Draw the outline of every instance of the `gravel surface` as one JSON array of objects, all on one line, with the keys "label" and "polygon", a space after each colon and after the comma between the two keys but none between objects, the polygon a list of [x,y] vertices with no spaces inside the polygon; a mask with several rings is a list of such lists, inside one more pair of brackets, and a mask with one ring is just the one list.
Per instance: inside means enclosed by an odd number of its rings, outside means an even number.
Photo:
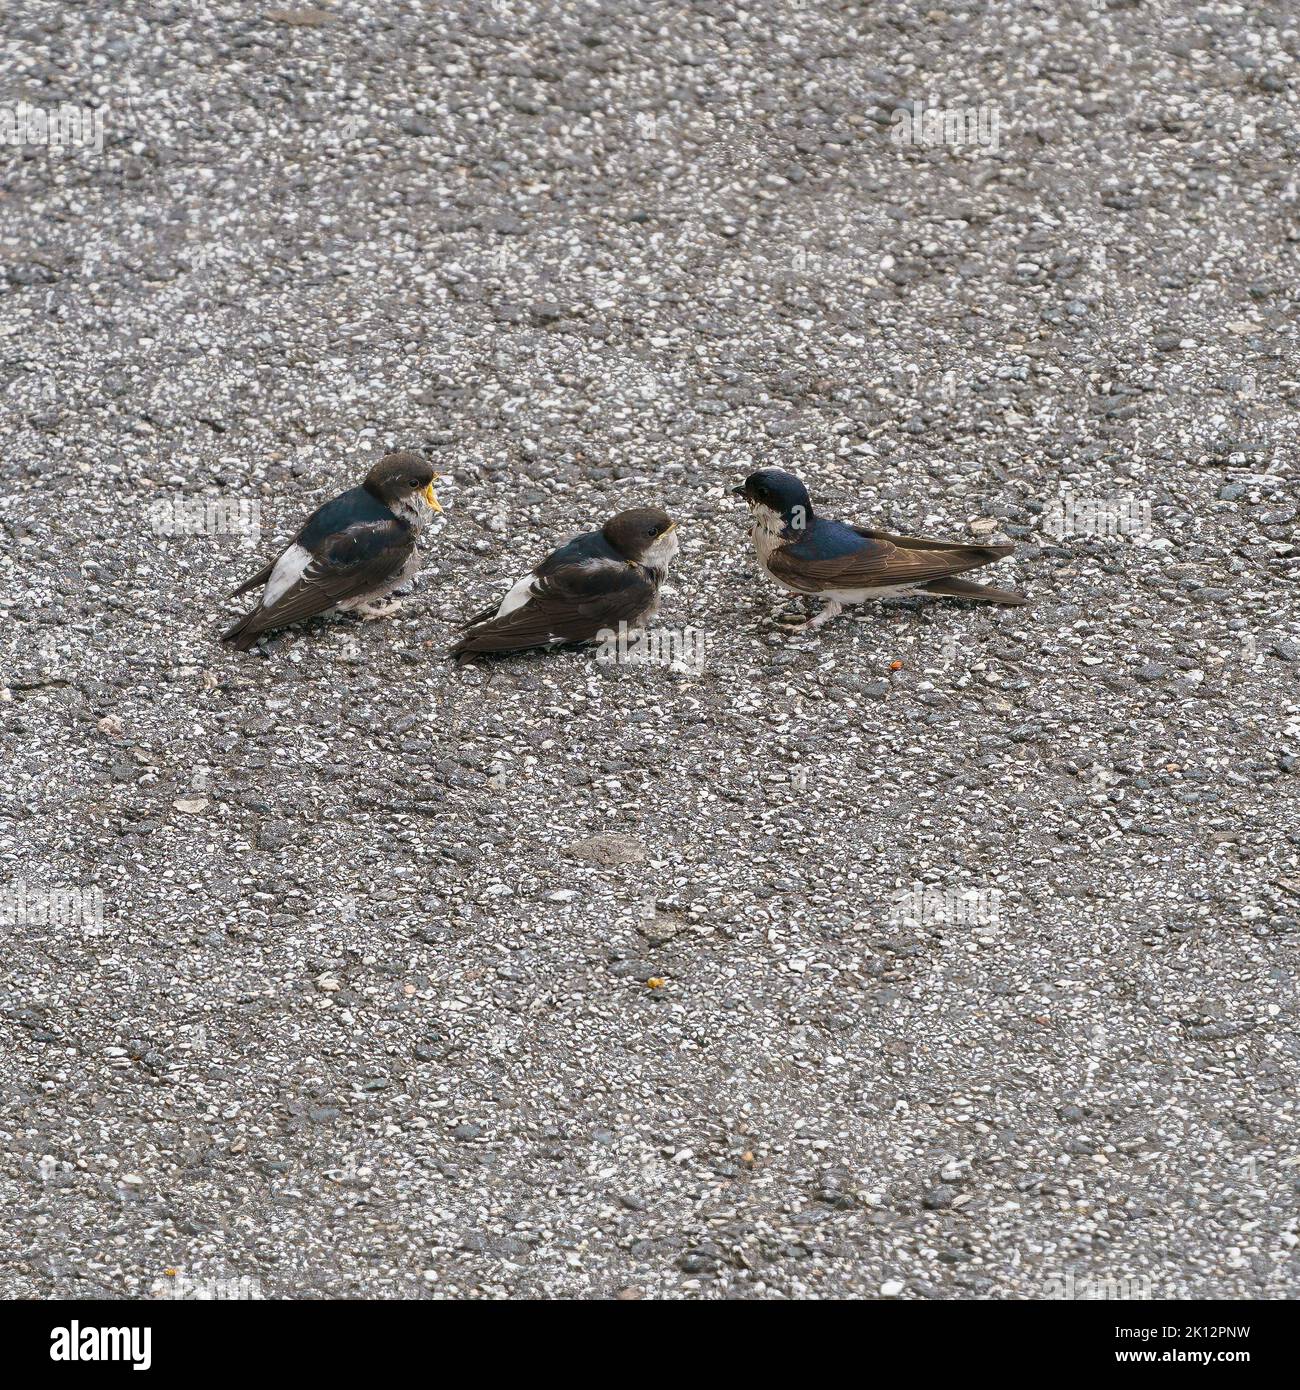
[{"label": "gravel surface", "polygon": [[[103,151],[0,146],[0,557],[3,585],[0,1031],[0,1292],[10,1296],[889,1298],[1286,1297],[1296,1293],[1300,678],[1296,591],[1298,19],[1291,5],[1209,3],[781,4],[485,3],[439,18],[420,6],[113,5],[111,15],[29,0],[6,19],[0,102],[103,107]],[[729,490],[752,466],[799,471],[827,512],[897,530],[1016,542],[1017,556],[980,575],[1031,595],[1024,610],[893,600],[801,640],[784,635]],[[316,622],[243,657],[213,640],[233,611],[222,598],[317,506],[393,447],[424,449],[450,477],[413,599],[388,623]],[[659,623],[706,645],[704,663],[602,665],[586,651],[453,668],[442,656],[456,625],[565,536],[639,503],[666,506],[683,537]],[[905,144],[894,112],[912,100],[970,112],[979,143]],[[260,511],[260,537],[211,521],[242,502]]]}]

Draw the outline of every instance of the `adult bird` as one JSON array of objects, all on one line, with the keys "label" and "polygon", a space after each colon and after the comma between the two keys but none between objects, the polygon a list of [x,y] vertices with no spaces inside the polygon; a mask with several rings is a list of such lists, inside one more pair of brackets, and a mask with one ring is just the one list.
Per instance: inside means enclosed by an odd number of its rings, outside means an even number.
[{"label": "adult bird", "polygon": [[248,651],[262,634],[329,611],[355,611],[364,619],[384,618],[400,607],[400,600],[381,606],[377,602],[408,581],[419,566],[417,541],[430,511],[442,511],[432,487],[439,475],[425,458],[409,451],[386,454],[370,471],[361,485],[343,492],[315,511],[277,557],[233,591],[231,598],[264,584],[258,605],[221,636],[240,651]]},{"label": "adult bird", "polygon": [[814,632],[842,612],[845,606],[894,595],[921,594],[1008,605],[1023,605],[1030,601],[1018,594],[954,577],[1012,554],[1011,545],[981,545],[903,537],[816,516],[806,487],[797,476],[770,467],[753,473],[733,492],[747,500],[751,514],[751,534],[761,568],[789,591],[809,596],[822,595],[829,601],[820,612],[799,627]]}]

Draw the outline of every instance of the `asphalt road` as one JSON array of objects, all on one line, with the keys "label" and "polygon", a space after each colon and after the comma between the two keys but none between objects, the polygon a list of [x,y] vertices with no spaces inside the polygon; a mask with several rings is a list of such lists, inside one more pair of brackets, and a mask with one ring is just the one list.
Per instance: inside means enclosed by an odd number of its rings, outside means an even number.
[{"label": "asphalt road", "polygon": [[[0,121],[67,102],[103,111],[102,149],[0,145],[0,690],[5,776],[0,784],[0,1292],[8,1296],[891,1298],[1288,1297],[1296,1293],[1300,676],[1296,589],[1298,27],[1292,6],[1207,3],[836,5],[483,4],[440,17],[415,4],[261,10],[234,3],[82,9],[29,1],[5,20]],[[783,634],[729,488],[763,464],[801,472],[826,512],[896,530],[1014,541],[1018,553],[987,576],[1033,597],[1023,610],[893,600],[802,641]],[[413,600],[389,623],[317,622],[244,657],[213,641],[232,611],[222,598],[318,505],[394,446],[425,449],[450,478]],[[453,669],[442,656],[456,626],[561,539],[625,506],[654,503],[679,518],[683,550],[658,621],[691,661],[603,665],[584,651]],[[952,120],[896,116],[915,100]]]}]

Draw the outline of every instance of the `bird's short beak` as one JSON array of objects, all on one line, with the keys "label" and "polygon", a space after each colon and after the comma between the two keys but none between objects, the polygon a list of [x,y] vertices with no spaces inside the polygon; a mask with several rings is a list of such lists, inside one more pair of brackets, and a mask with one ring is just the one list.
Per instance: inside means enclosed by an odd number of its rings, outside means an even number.
[{"label": "bird's short beak", "polygon": [[674,530],[677,528],[677,522],[673,519],[669,524],[664,533],[665,534]]},{"label": "bird's short beak", "polygon": [[731,494],[736,497],[744,499],[746,496],[745,490],[743,486],[736,486],[731,490]]},{"label": "bird's short beak", "polygon": [[437,499],[434,491],[433,482],[441,478],[437,478],[429,483],[423,491],[422,494],[425,500],[434,511],[441,513],[442,509],[440,504]]}]

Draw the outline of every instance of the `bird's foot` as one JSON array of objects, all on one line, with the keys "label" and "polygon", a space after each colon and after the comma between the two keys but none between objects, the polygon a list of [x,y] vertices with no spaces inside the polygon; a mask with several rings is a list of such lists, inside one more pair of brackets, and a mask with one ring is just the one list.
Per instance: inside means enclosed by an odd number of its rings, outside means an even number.
[{"label": "bird's foot", "polygon": [[396,599],[387,603],[375,604],[362,604],[357,606],[354,611],[364,621],[373,621],[390,617],[400,610],[404,605],[405,600]]},{"label": "bird's foot", "polygon": [[835,600],[830,600],[824,608],[813,617],[800,624],[792,631],[797,634],[811,635],[821,629],[824,625],[838,616],[843,612],[843,605]]}]

